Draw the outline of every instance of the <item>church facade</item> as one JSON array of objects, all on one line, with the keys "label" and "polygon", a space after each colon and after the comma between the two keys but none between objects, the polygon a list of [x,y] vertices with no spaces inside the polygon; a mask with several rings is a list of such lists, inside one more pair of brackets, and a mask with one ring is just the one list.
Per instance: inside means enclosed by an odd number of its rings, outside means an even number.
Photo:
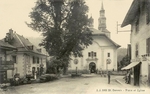
[{"label": "church facade", "polygon": [[109,71],[116,70],[117,70],[117,49],[121,46],[117,44],[110,39],[110,33],[106,28],[106,22],[105,11],[103,7],[103,2],[101,8],[100,12],[100,16],[98,20],[99,24],[98,26],[98,30],[94,28],[93,29],[93,24],[91,24],[90,29],[92,31],[92,35],[93,41],[92,45],[91,45],[84,49],[82,53],[83,55],[83,57],[80,57],[76,58],[72,57],[72,59],[69,64],[68,69],[69,70],[76,70],[80,71],[84,70],[88,70],[92,73],[95,73],[97,69],[98,70],[106,71],[111,70]]}]

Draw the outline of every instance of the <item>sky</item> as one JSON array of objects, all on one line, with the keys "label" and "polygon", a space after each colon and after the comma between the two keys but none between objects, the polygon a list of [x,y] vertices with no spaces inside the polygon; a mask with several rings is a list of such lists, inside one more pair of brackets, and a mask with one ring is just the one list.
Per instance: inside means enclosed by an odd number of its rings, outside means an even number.
[{"label": "sky", "polygon": [[[0,0],[0,39],[4,38],[9,29],[13,29],[15,31],[19,34],[24,36],[25,37],[38,37],[42,36],[38,32],[34,31],[25,24],[25,22],[29,22],[28,23],[31,21],[29,15],[29,13],[33,10],[31,9],[35,6],[35,2],[38,0]],[[111,33],[111,39],[118,44],[122,46],[121,47],[125,48],[128,46],[126,45],[130,43],[130,33],[132,32],[120,32],[117,35],[117,20],[119,24],[121,24],[133,0],[103,0],[103,4],[105,11],[106,22],[107,28]],[[94,19],[94,28],[98,29],[98,22],[99,12],[101,8],[101,4],[102,0],[84,0],[86,1],[88,6],[89,6],[89,16],[93,15],[92,16]],[[126,30],[130,30],[130,26],[126,26],[128,27],[122,28],[118,27],[118,29],[119,31]]]}]

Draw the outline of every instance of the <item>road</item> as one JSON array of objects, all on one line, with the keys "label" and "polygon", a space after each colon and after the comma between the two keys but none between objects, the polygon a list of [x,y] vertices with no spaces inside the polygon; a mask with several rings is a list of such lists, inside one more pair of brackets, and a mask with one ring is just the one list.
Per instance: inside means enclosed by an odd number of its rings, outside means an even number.
[{"label": "road", "polygon": [[58,80],[53,81],[45,83],[39,83],[24,85],[19,86],[11,87],[6,91],[2,94],[119,94],[124,92],[130,94],[147,94],[146,91],[144,91],[138,92],[137,88],[135,93],[134,89],[135,91],[135,88],[125,87],[122,85],[116,82],[116,77],[114,76],[111,77],[111,82],[112,83],[108,84],[107,79],[106,77],[95,76],[93,77],[88,77],[70,78],[62,78]]}]

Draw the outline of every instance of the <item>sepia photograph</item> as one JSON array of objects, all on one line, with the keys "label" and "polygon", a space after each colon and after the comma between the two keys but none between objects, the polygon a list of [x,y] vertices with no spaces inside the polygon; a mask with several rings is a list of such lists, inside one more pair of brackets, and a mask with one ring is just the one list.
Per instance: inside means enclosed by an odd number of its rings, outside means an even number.
[{"label": "sepia photograph", "polygon": [[150,19],[150,0],[0,0],[0,94],[149,94],[150,92]]}]

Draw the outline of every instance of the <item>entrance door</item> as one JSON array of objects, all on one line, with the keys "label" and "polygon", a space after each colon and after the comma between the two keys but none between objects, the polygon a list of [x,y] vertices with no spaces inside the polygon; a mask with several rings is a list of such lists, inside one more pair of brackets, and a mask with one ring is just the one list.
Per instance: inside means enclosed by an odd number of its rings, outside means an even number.
[{"label": "entrance door", "polygon": [[92,61],[89,65],[89,68],[91,73],[95,73],[96,71],[96,64],[93,62]]},{"label": "entrance door", "polygon": [[134,67],[134,84],[135,86],[139,86],[140,84],[140,73],[141,63],[140,63]]}]

